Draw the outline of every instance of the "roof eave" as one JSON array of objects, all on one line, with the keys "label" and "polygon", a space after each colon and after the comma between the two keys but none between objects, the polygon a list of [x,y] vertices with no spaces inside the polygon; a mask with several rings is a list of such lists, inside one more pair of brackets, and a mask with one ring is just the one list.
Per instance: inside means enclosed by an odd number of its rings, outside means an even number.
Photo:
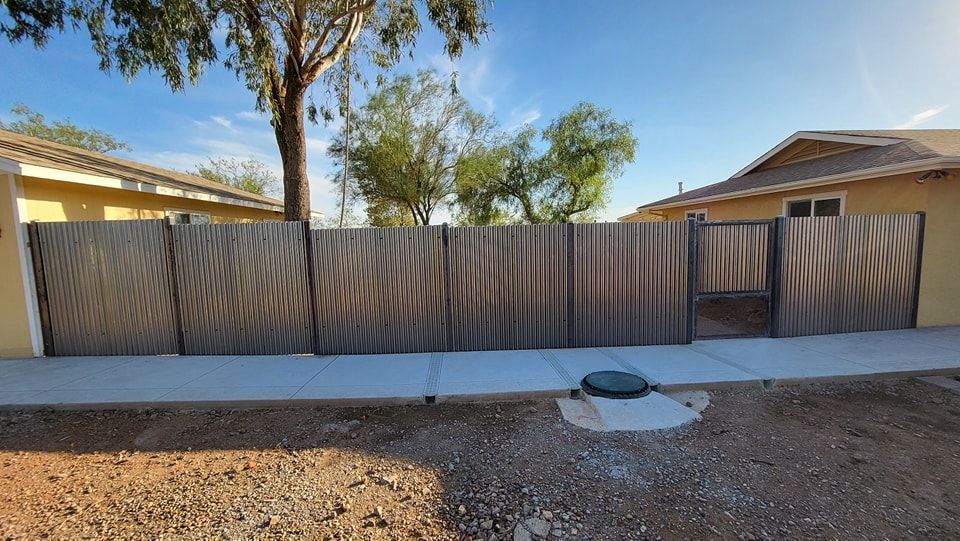
[{"label": "roof eave", "polygon": [[960,157],[936,157],[859,170],[851,172],[784,183],[715,195],[683,200],[660,205],[654,204],[638,207],[637,211],[653,211],[750,196],[792,190],[807,187],[865,180],[879,176],[889,176],[924,170],[952,168],[960,168]]}]

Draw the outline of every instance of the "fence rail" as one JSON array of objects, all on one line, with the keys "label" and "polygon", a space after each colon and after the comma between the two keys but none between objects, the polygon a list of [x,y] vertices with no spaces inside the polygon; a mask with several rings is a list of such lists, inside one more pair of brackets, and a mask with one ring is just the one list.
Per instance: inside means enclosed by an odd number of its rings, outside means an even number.
[{"label": "fence rail", "polygon": [[723,294],[733,291],[769,291],[773,335],[794,335],[914,326],[923,221],[922,215],[783,219],[732,223],[659,222],[517,226],[310,230],[301,223],[206,225],[171,225],[158,221],[31,223],[45,346],[50,355],[179,354],[377,353],[671,344],[691,341],[697,295]]}]

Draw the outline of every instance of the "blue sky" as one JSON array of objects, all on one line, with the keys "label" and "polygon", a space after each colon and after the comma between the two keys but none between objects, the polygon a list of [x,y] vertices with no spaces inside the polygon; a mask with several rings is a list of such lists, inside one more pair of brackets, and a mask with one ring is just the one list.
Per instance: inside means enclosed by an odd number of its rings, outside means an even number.
[{"label": "blue sky", "polygon": [[[478,50],[469,50],[456,64],[462,92],[478,110],[494,114],[505,129],[529,122],[540,128],[582,99],[612,109],[617,118],[631,121],[639,142],[637,158],[616,182],[604,218],[612,220],[640,204],[674,194],[678,180],[688,189],[723,180],[797,130],[825,129],[942,128],[960,127],[960,50],[953,36],[960,25],[960,2],[867,0],[780,2],[739,1],[611,2],[608,9],[584,9],[595,4],[576,1],[499,1],[490,12],[493,32]],[[176,169],[187,169],[209,156],[256,157],[279,170],[279,158],[267,120],[253,113],[254,98],[228,71],[214,66],[199,85],[173,95],[156,75],[144,74],[132,81],[100,72],[86,36],[66,33],[40,52],[27,44],[0,43],[0,119],[9,120],[8,107],[19,101],[52,118],[63,118],[111,132],[128,141],[135,150],[126,157]],[[307,129],[313,208],[329,213],[334,209],[325,149],[336,125]],[[421,36],[412,60],[405,60],[395,71],[408,72],[425,67],[449,70],[438,35],[429,30]],[[313,94],[322,99],[323,89],[317,86]]]}]

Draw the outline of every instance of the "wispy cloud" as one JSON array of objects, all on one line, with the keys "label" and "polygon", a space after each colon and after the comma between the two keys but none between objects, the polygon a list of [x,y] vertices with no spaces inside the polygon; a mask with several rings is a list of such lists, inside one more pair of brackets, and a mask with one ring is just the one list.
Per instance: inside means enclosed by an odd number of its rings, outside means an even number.
[{"label": "wispy cloud", "polygon": [[507,131],[513,131],[517,130],[528,124],[531,124],[541,118],[542,114],[539,107],[534,107],[527,109],[513,109],[510,113],[507,125]]},{"label": "wispy cloud", "polygon": [[264,119],[265,117],[262,113],[255,111],[242,111],[234,115],[238,118],[244,120],[259,121]]},{"label": "wispy cloud", "polygon": [[211,117],[211,120],[215,123],[219,125],[229,129],[233,129],[232,122],[228,119],[222,116],[216,115]]},{"label": "wispy cloud", "polygon": [[894,129],[910,129],[926,122],[938,116],[948,108],[947,104],[942,106],[934,107],[923,111],[913,115],[906,121],[894,127]]}]

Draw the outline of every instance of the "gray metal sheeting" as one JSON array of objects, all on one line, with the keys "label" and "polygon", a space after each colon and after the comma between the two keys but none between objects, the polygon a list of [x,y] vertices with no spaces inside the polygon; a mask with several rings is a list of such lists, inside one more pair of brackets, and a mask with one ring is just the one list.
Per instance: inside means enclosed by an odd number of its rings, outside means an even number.
[{"label": "gray metal sheeting", "polygon": [[917,246],[920,223],[919,215],[887,215],[798,218],[785,219],[783,258],[781,270],[780,332],[781,336],[792,336],[906,328],[912,326]]},{"label": "gray metal sheeting", "polygon": [[677,344],[686,342],[687,274],[688,227],[686,222],[670,222],[608,223],[575,225],[574,276],[574,346],[595,346]]},{"label": "gray metal sheeting", "polygon": [[459,227],[450,229],[451,298],[453,309],[452,350],[526,349],[535,348],[565,347],[567,343],[567,251],[566,225],[534,225]]},{"label": "gray metal sheeting", "polygon": [[770,223],[757,223],[745,224],[716,222],[711,224],[700,224],[697,231],[698,251],[698,293],[716,293],[758,291],[768,289],[767,274]]},{"label": "gray metal sheeting", "polygon": [[316,320],[319,326],[320,349],[323,354],[444,351],[445,343],[442,250],[441,242],[442,226],[414,228],[381,228],[316,230],[311,231],[317,300]]},{"label": "gray metal sheeting", "polygon": [[186,354],[275,354],[312,352],[313,346],[303,225],[299,222],[173,226],[173,233]]},{"label": "gray metal sheeting", "polygon": [[59,355],[108,355],[176,353],[176,334],[170,290],[170,279],[162,220],[151,221],[38,223],[38,227],[43,253],[45,282],[47,286],[55,351]]}]

